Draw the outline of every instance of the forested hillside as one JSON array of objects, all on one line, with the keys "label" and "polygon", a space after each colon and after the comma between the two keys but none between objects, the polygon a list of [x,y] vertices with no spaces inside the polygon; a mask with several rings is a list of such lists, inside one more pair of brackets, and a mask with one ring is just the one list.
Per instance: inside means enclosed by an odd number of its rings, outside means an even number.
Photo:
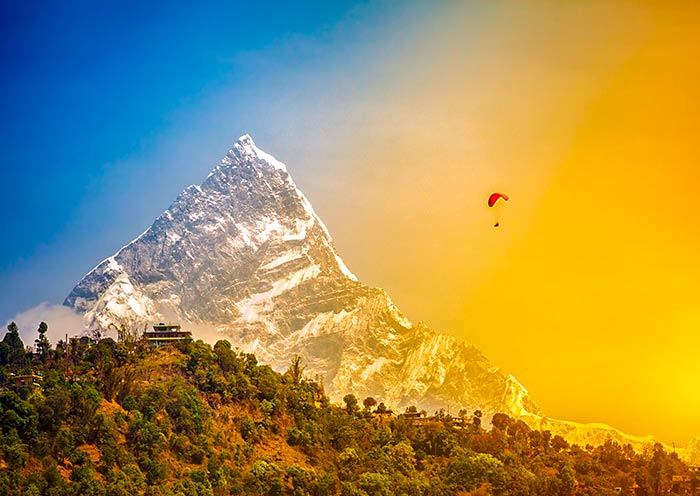
[{"label": "forested hillside", "polygon": [[284,375],[258,363],[254,355],[238,352],[227,340],[212,345],[187,339],[174,347],[151,350],[136,339],[72,339],[52,346],[46,339],[46,325],[40,327],[33,354],[26,349],[13,323],[0,344],[0,428],[0,494],[5,495],[249,495],[515,495],[696,494],[700,480],[674,453],[667,453],[657,444],[641,454],[612,442],[597,447],[572,445],[546,431],[531,430],[526,424],[499,413],[489,431],[481,427],[479,412],[462,412],[455,418],[441,411],[429,416],[401,412],[396,416],[370,398],[346,396],[344,405],[330,405],[321,385],[304,376],[303,364],[296,358]]}]

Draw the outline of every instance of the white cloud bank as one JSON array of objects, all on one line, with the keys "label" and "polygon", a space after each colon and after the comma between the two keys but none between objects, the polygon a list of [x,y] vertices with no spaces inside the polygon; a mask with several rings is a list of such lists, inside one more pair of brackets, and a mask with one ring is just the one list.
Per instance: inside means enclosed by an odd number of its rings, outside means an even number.
[{"label": "white cloud bank", "polygon": [[[44,302],[36,306],[18,314],[5,324],[5,330],[8,324],[13,321],[17,324],[22,340],[26,346],[34,346],[34,341],[38,336],[37,328],[42,321],[47,323],[48,327],[47,337],[53,347],[60,339],[65,339],[66,335],[70,337],[82,334],[84,330],[84,324],[82,316],[70,308],[62,305],[55,305]],[[0,336],[4,336],[4,332],[0,332]]]},{"label": "white cloud bank", "polygon": [[[0,341],[4,336],[8,324],[13,321],[17,324],[22,340],[26,346],[33,346],[38,336],[38,327],[42,321],[47,323],[48,327],[47,337],[53,347],[58,341],[70,337],[82,335],[85,331],[85,324],[82,316],[69,307],[43,302],[36,306],[20,313],[8,320],[0,331]],[[182,326],[183,330],[191,330],[195,340],[201,339],[213,346],[219,339],[232,339],[204,324],[194,324],[183,322]],[[103,337],[109,336],[116,339],[116,333],[103,333]]]}]

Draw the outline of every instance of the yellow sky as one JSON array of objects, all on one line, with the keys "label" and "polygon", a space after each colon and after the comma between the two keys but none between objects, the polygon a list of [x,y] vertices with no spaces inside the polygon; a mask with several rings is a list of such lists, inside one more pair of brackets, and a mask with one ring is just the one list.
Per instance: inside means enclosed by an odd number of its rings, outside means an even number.
[{"label": "yellow sky", "polygon": [[[332,230],[344,258],[363,281],[386,288],[409,317],[477,344],[490,359],[515,375],[549,416],[580,421],[602,421],[636,435],[652,434],[680,446],[700,433],[700,209],[697,197],[700,184],[700,9],[691,3],[611,2],[569,2],[456,3],[405,31],[416,37],[401,61],[386,68],[385,84],[347,111],[353,137],[331,156],[342,177],[323,179],[357,201],[349,215],[340,198],[311,194]],[[501,190],[511,195],[497,231],[484,202],[489,192]]]}]

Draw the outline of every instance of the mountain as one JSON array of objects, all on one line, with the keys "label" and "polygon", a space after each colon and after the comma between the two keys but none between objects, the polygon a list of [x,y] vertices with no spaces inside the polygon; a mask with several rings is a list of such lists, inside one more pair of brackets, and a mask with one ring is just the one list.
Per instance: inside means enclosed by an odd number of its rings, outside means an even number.
[{"label": "mountain", "polygon": [[295,355],[302,355],[308,375],[319,377],[335,401],[351,391],[360,399],[370,396],[398,408],[414,404],[429,410],[466,408],[508,412],[517,416],[540,416],[540,410],[517,380],[493,365],[477,348],[431,330],[421,323],[413,324],[402,314],[384,290],[361,284],[342,261],[327,229],[282,163],[258,148],[249,135],[243,135],[200,186],[189,186],[144,233],[96,266],[74,288],[64,303],[84,315],[87,328],[106,331],[122,325],[141,328],[155,321],[178,321],[196,331],[213,331],[278,370],[285,370]]},{"label": "mountain", "polygon": [[431,412],[443,408],[455,414],[460,408],[483,410],[486,422],[497,411],[525,420],[533,428],[546,428],[576,443],[602,444],[608,437],[641,448],[653,440],[629,436],[603,424],[579,424],[547,418],[517,380],[494,365],[474,346],[407,320],[384,290],[363,285],[341,260],[327,229],[290,176],[285,165],[257,147],[250,136],[244,134],[200,186],[187,187],[144,233],[96,266],[75,287],[63,303],[84,315],[86,328],[106,331],[123,326],[142,329],[157,321],[176,321],[211,340],[226,338],[242,351],[251,352],[278,371],[286,370],[295,354],[302,357],[308,375],[321,380],[332,399],[339,402],[349,392],[361,399],[371,396],[399,410],[412,404]]}]

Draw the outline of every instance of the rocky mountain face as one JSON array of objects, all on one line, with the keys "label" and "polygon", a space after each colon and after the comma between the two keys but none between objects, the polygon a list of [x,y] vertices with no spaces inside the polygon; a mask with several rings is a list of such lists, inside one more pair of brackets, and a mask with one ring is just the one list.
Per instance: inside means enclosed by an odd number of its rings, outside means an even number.
[{"label": "rocky mountain face", "polygon": [[98,265],[79,282],[63,303],[83,314],[87,328],[106,331],[122,326],[142,328],[156,321],[176,321],[197,331],[213,331],[278,370],[285,370],[297,353],[303,358],[308,375],[320,377],[332,398],[338,401],[349,392],[361,399],[369,395],[398,409],[413,404],[432,412],[440,408],[456,412],[461,408],[508,412],[516,416],[539,416],[541,412],[517,380],[493,365],[477,348],[408,321],[383,290],[363,285],[346,267],[336,250],[328,231],[304,195],[299,191],[283,164],[258,148],[247,134],[236,143],[200,186],[189,186],[143,234]]},{"label": "rocky mountain face", "polygon": [[63,303],[83,314],[87,329],[143,328],[158,321],[175,321],[210,340],[226,338],[243,351],[254,352],[260,361],[284,372],[295,355],[301,355],[308,375],[322,380],[331,398],[338,402],[349,392],[361,399],[371,396],[399,410],[412,404],[431,412],[443,408],[454,414],[461,408],[483,410],[486,421],[497,411],[522,419],[535,428],[546,428],[580,444],[600,444],[609,438],[641,447],[652,439],[631,437],[602,424],[579,424],[546,418],[516,379],[492,364],[477,348],[409,321],[397,308],[384,290],[363,285],[347,268],[334,247],[331,236],[282,163],[256,147],[250,136],[243,135],[200,186],[189,186],[144,233],[91,270],[74,288]]}]

